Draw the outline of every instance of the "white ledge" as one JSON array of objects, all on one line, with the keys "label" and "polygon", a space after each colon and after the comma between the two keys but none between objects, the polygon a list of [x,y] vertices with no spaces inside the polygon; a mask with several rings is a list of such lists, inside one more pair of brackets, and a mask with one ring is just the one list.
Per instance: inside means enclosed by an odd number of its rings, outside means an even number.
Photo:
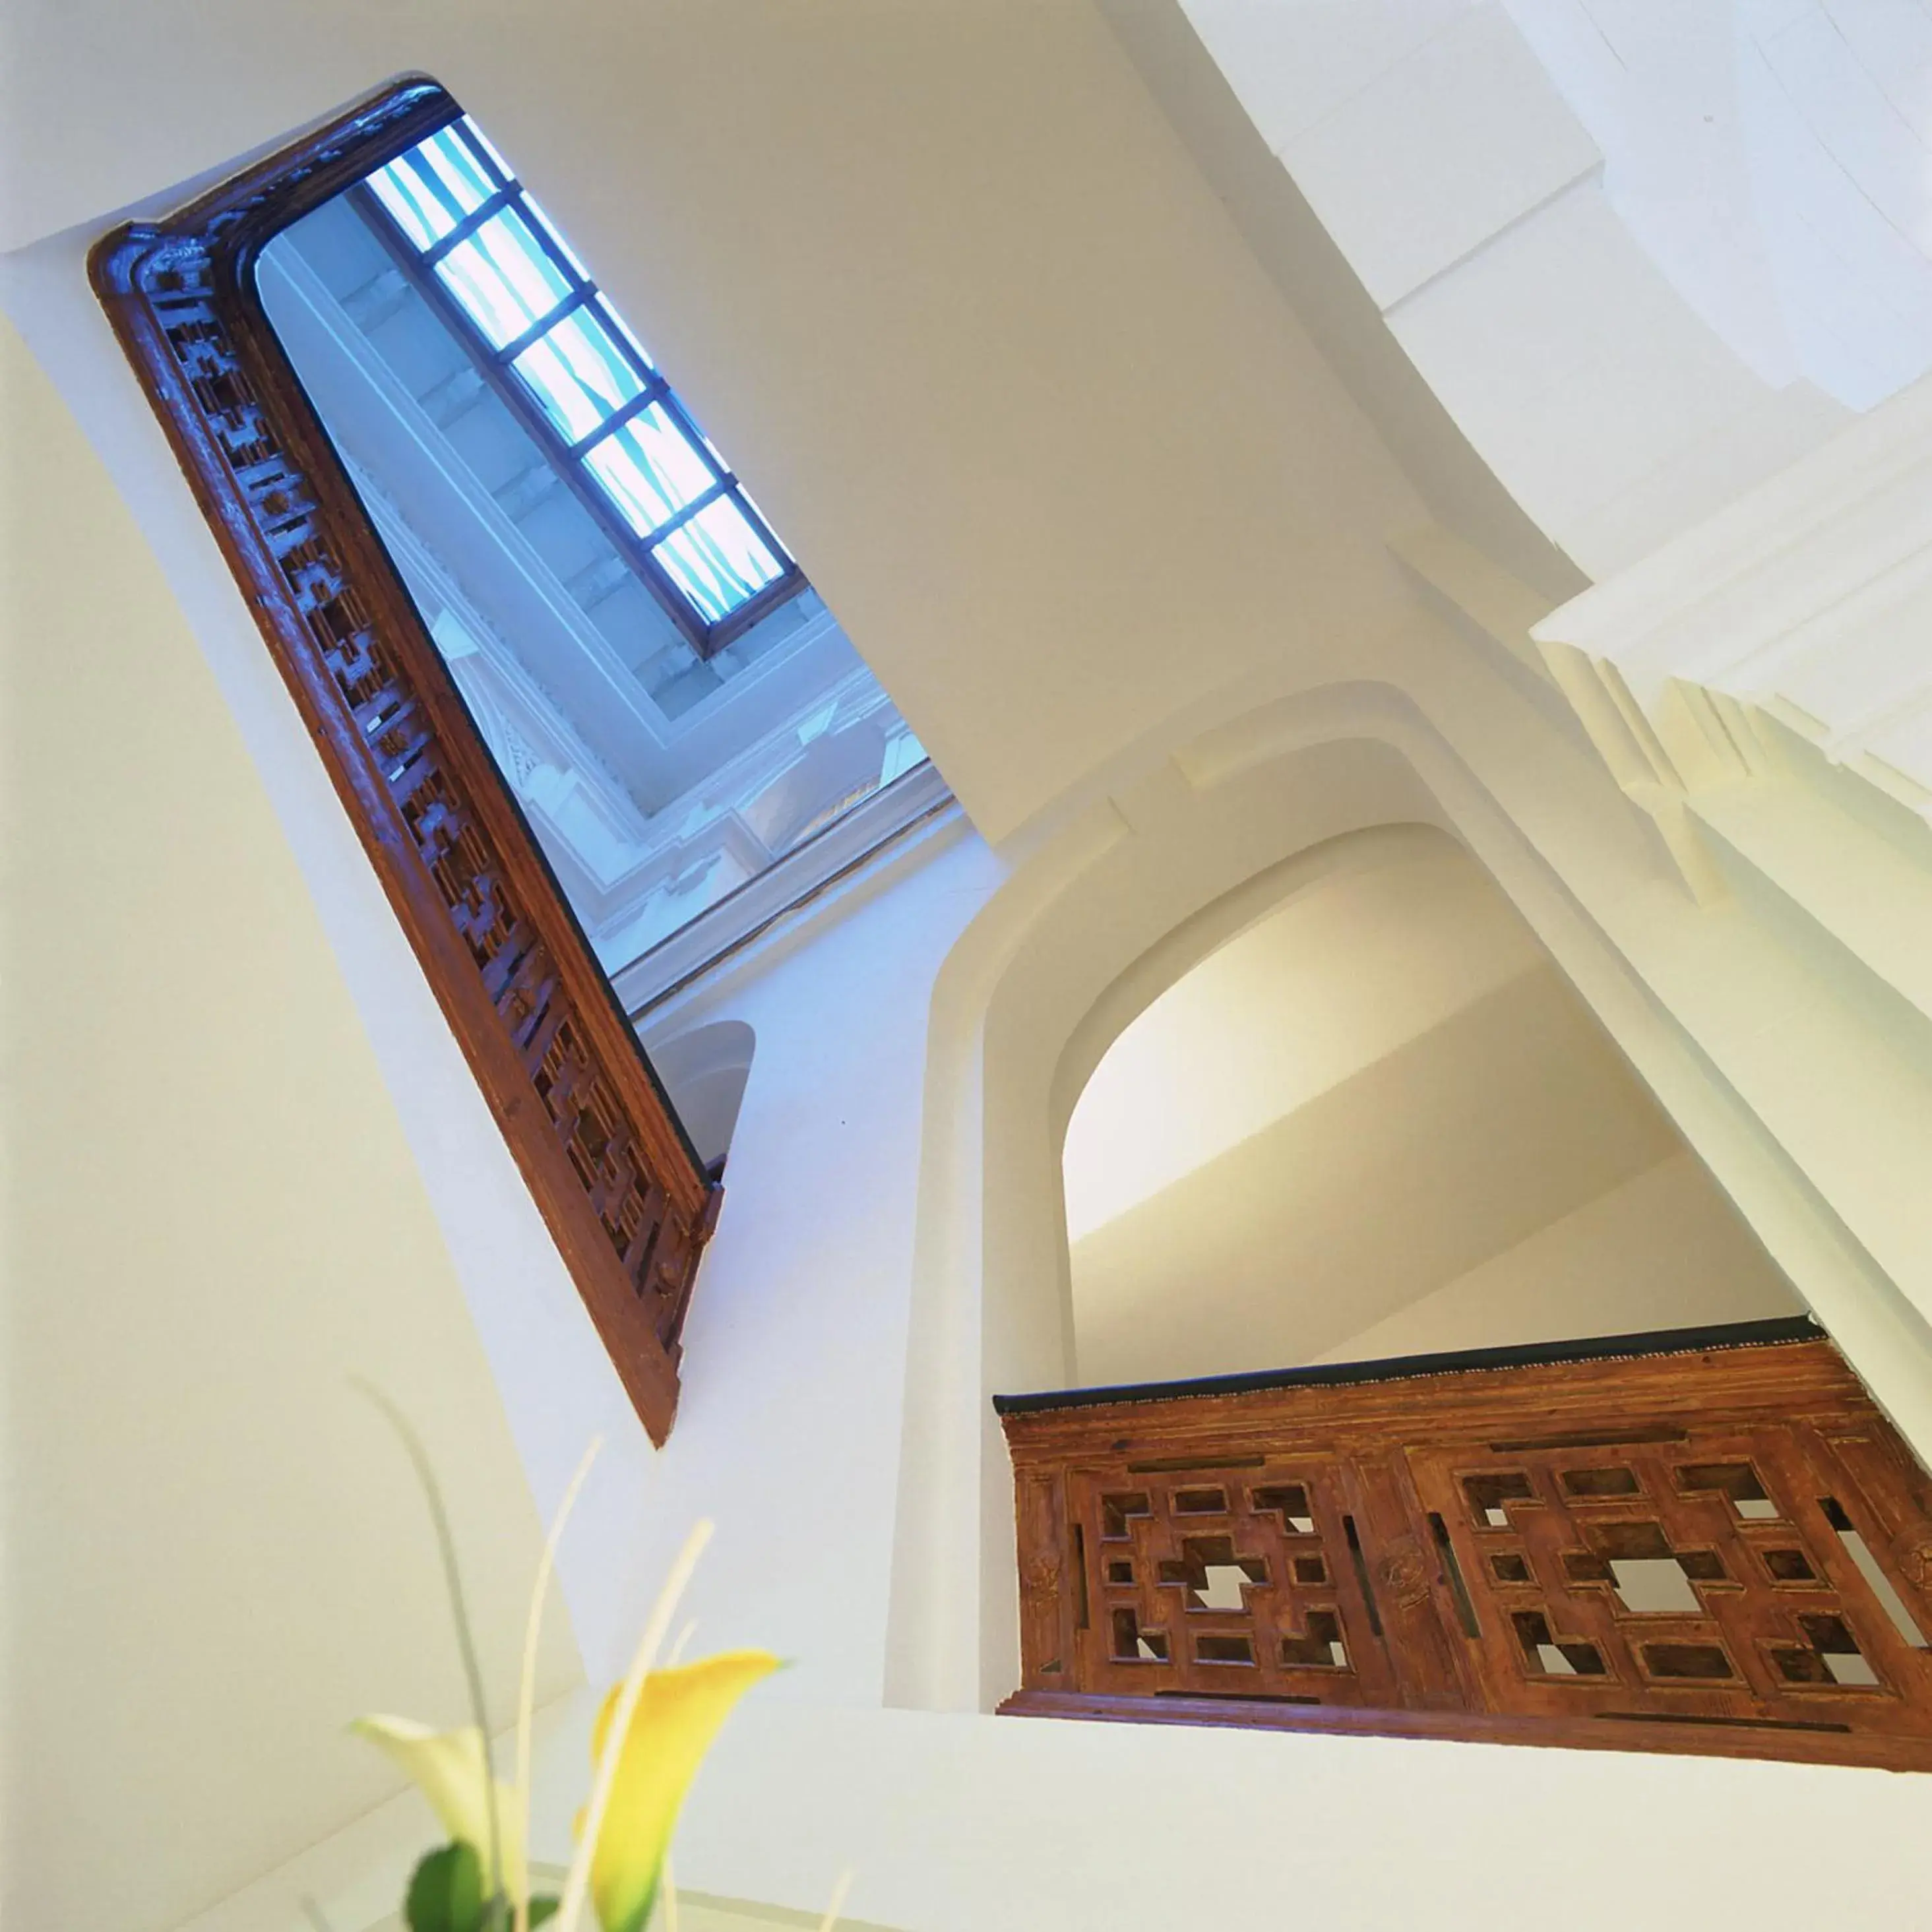
[{"label": "white ledge", "polygon": [[943,777],[928,759],[872,795],[609,976],[621,1004],[634,1022],[808,904],[918,829],[958,812],[957,802]]}]

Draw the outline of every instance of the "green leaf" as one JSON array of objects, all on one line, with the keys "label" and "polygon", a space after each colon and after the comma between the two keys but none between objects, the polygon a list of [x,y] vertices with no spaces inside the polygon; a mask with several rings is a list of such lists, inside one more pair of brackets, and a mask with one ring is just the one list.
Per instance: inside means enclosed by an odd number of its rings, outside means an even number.
[{"label": "green leaf", "polygon": [[405,1918],[411,1932],[483,1932],[484,1907],[482,1867],[474,1846],[460,1839],[425,1856],[416,1868],[406,1895]]},{"label": "green leaf", "polygon": [[543,1924],[560,1910],[561,1898],[555,1895],[533,1896],[529,1900],[529,1924],[532,1930]]}]

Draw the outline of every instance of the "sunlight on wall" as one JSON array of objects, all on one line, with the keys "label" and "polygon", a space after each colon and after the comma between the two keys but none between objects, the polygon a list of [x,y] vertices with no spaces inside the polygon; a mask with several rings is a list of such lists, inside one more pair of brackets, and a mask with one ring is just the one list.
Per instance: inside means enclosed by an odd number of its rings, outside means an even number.
[{"label": "sunlight on wall", "polygon": [[1439,853],[1388,864],[1300,896],[1214,954],[1154,1001],[1118,1037],[1081,1096],[1068,1128],[1064,1156],[1069,1239],[1077,1240],[1537,964],[1541,956],[1526,930],[1475,866],[1445,840]]},{"label": "sunlight on wall", "polygon": [[1064,1156],[1076,1366],[1082,1383],[1132,1382],[1412,1352],[1509,1344],[1789,1313],[1793,1294],[1603,1033],[1475,862],[1445,838],[1388,861],[1330,874],[1202,962],[1129,1024],[1100,1063],[1072,1114]]}]

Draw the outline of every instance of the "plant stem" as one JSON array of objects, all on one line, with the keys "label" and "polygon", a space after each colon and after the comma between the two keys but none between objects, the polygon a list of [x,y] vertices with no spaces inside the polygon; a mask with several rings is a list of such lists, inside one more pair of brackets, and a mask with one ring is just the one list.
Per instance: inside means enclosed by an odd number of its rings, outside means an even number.
[{"label": "plant stem", "polygon": [[380,1389],[362,1378],[353,1377],[351,1381],[388,1420],[404,1445],[423,1490],[435,1530],[482,1759],[490,1843],[487,1847],[492,1895],[502,1894],[505,1886],[496,1783],[491,1757],[491,1740],[481,1675],[464,1598],[454,1540],[442,1494],[426,1450],[404,1414]]},{"label": "plant stem", "polygon": [[841,1874],[835,1885],[828,1908],[820,1924],[818,1932],[832,1932],[845,1900],[850,1889],[855,1874],[851,1869],[848,1868]]},{"label": "plant stem", "polygon": [[[516,1738],[515,1792],[524,1811],[526,1846],[530,1844],[532,1731],[536,1658],[545,1600],[562,1535],[583,1485],[604,1442],[600,1435],[590,1441],[564,1493],[552,1522],[538,1565],[526,1623],[520,1686]],[[514,1932],[530,1932],[528,1887],[514,1902]]]}]

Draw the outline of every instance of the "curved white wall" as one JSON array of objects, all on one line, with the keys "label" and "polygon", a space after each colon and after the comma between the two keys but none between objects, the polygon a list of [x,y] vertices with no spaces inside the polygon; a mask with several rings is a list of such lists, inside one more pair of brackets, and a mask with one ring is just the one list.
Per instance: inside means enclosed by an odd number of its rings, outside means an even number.
[{"label": "curved white wall", "polygon": [[[406,1410],[430,1449],[448,1499],[492,1712],[509,1717],[541,1525],[504,1406],[425,1183],[344,973],[184,616],[111,480],[10,326],[0,321],[0,388],[5,394],[7,807],[15,830],[7,866],[5,1794],[0,1916],[20,1928],[168,1927],[396,1791],[394,1768],[342,1729],[358,1711],[389,1708],[440,1724],[463,1722],[467,1702],[427,1512],[400,1444],[349,1378],[373,1380]],[[556,1609],[540,1660],[539,1698],[553,1700],[582,1680],[566,1612]],[[426,992],[415,1019],[454,1046]]]},{"label": "curved white wall", "polygon": [[1780,388],[1802,376],[1850,410],[1866,410],[1932,368],[1932,16],[1897,0],[1681,0],[1666,8],[1589,6],[1584,0],[1505,0],[1506,11],[1604,156],[1604,192],[1612,208],[1681,298],[1762,382]]},{"label": "curved white wall", "polygon": [[1260,131],[1348,257],[1412,360],[1508,489],[1583,569],[1598,577],[1647,554],[1687,522],[1712,513],[1932,368],[1932,19],[1900,0],[1678,0],[1663,7],[1590,5],[1583,0],[1184,0],[1187,14]]}]

